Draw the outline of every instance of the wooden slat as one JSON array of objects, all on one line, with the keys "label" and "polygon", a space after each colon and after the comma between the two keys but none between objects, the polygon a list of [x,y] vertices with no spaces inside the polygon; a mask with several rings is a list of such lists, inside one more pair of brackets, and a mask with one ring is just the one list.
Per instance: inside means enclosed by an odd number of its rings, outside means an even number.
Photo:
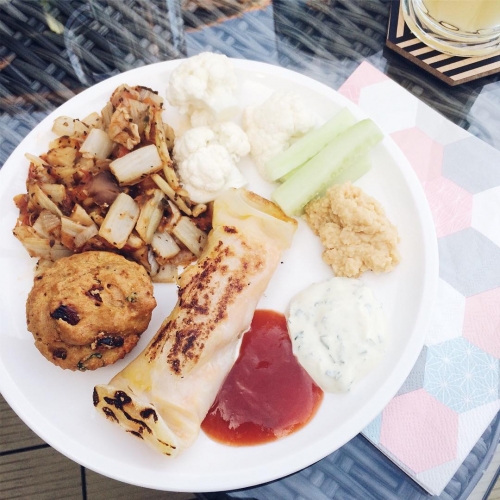
[{"label": "wooden slat", "polygon": [[195,499],[195,495],[190,493],[166,492],[142,488],[126,484],[106,477],[86,469],[85,473],[86,477],[86,484],[87,500],[121,500],[125,499],[130,500],[190,500]]},{"label": "wooden slat", "polygon": [[48,446],[46,448],[23,452],[14,453],[0,456],[0,496],[1,500],[28,499],[33,500],[82,499],[81,474],[81,467]]},{"label": "wooden slat", "polygon": [[42,445],[45,442],[39,438],[36,434],[31,431],[13,411],[0,394],[0,453]]}]

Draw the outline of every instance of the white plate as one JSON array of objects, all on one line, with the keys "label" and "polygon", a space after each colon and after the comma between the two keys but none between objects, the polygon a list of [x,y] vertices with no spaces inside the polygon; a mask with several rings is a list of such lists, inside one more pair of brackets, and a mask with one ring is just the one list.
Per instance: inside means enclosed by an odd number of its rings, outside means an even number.
[{"label": "white plate", "polygon": [[[437,244],[429,208],[417,178],[403,155],[388,136],[372,153],[373,169],[357,183],[381,202],[400,232],[402,261],[394,272],[383,275],[365,274],[362,279],[383,303],[390,324],[391,344],[383,363],[349,393],[341,395],[327,394],[314,420],[300,431],[274,443],[250,447],[229,447],[214,443],[201,432],[194,445],[177,459],[171,460],[156,453],[97,414],[92,403],[92,388],[97,383],[105,383],[141,351],[175,303],[177,291],[173,285],[155,285],[158,304],[149,327],[133,354],[112,366],[85,373],[64,371],[48,362],[36,349],[25,322],[25,302],[32,283],[34,262],[11,233],[17,217],[17,210],[12,201],[13,195],[24,192],[28,163],[23,153],[41,154],[47,150],[53,120],[61,115],[83,118],[90,112],[101,109],[115,87],[123,83],[148,86],[164,94],[169,75],[180,61],[170,61],[136,69],[109,79],[79,94],[43,120],[19,145],[0,172],[0,326],[0,390],[7,401],[30,428],[56,449],[76,462],[97,472],[124,482],[162,490],[196,492],[234,489],[254,485],[285,476],[318,461],[350,440],[377,416],[403,383],[421,350],[438,277]],[[326,119],[346,105],[359,117],[365,116],[346,99],[326,86],[294,72],[257,62],[234,60],[240,82],[240,105],[259,103],[276,89],[292,89],[301,94],[321,118]],[[302,221],[292,246],[273,278],[259,306],[284,312],[291,297],[310,283],[332,277],[332,270],[321,261],[321,245]],[[273,187],[259,179],[250,160],[245,160],[241,168],[249,180],[249,188],[268,197]],[[168,122],[180,125],[175,111],[167,106],[164,116]]]}]

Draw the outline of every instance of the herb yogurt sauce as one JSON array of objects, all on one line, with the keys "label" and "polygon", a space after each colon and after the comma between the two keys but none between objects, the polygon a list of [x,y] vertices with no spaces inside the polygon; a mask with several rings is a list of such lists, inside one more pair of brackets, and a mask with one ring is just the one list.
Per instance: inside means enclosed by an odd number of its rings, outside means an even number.
[{"label": "herb yogurt sauce", "polygon": [[329,280],[311,285],[293,298],[290,305],[287,324],[295,356],[319,387],[326,392],[348,392],[352,385],[363,377],[379,363],[385,351],[387,332],[386,319],[381,305],[375,297],[372,291],[359,280],[341,277],[336,277]]}]

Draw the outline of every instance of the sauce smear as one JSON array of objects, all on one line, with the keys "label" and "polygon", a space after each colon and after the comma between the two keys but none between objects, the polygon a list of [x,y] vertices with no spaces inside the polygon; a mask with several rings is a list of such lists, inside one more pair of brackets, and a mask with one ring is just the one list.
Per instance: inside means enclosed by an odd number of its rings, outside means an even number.
[{"label": "sauce smear", "polygon": [[316,412],[323,398],[323,393],[297,361],[293,353],[284,315],[270,310],[256,310],[250,330],[244,334],[239,356],[201,426],[205,433],[214,440],[228,445],[251,445],[273,441],[300,429],[308,423]]}]

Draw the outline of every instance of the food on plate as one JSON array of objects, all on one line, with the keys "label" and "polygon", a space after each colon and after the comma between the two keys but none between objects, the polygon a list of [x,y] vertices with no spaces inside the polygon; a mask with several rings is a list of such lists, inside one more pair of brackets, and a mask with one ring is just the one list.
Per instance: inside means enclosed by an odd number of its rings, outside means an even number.
[{"label": "food on plate", "polygon": [[326,392],[345,392],[350,390],[352,385],[364,377],[381,361],[385,351],[387,340],[387,325],[382,306],[370,289],[358,280],[340,277],[335,277],[323,282],[313,284],[295,296],[290,303],[287,324],[293,347],[293,352],[315,382]]},{"label": "food on plate", "polygon": [[330,141],[348,128],[357,122],[351,112],[346,108],[342,108],[329,120],[321,126],[308,132],[282,152],[265,163],[264,169],[266,174],[266,178],[272,181],[280,180],[305,163],[321,151]]},{"label": "food on plate", "polygon": [[236,165],[240,158],[247,155],[251,149],[246,135],[241,128],[232,122],[215,123],[212,127],[204,126],[191,128],[175,141],[174,156],[183,187],[188,192],[191,199],[198,203],[206,203],[212,201],[223,191],[231,187],[236,188],[243,187],[247,182]]},{"label": "food on plate", "polygon": [[107,251],[119,253],[143,265],[155,282],[175,282],[178,265],[185,265],[195,260],[201,251],[210,227],[211,210],[207,205],[194,202],[182,187],[171,156],[175,134],[170,126],[162,121],[163,98],[150,89],[139,86],[120,85],[113,93],[101,113],[93,112],[82,120],[62,116],[55,120],[53,130],[59,137],[50,142],[48,152],[39,156],[27,155],[30,161],[26,193],[14,198],[21,214],[13,231],[32,257],[38,257],[42,268],[61,257],[92,250]]},{"label": "food on plate", "polygon": [[[383,139],[383,134],[375,123],[368,118],[357,123],[338,135],[324,148],[303,165],[293,172],[291,176],[272,193],[272,199],[289,215],[300,215],[307,203],[319,195],[328,187],[336,182],[336,176],[350,174],[350,167],[365,156],[371,148]],[[355,168],[353,172],[356,176],[359,172],[359,169]],[[356,181],[355,177],[347,180]]]},{"label": "food on plate", "polygon": [[399,237],[397,228],[389,220],[382,205],[372,197],[366,194],[362,189],[348,182],[343,184],[330,187],[324,196],[309,203],[305,208],[305,219],[314,232],[319,236],[324,247],[323,260],[331,266],[336,276],[358,277],[368,269],[377,273],[392,271],[401,259],[398,249]]},{"label": "food on plate", "polygon": [[226,55],[204,52],[185,60],[172,72],[167,89],[167,99],[172,106],[176,107],[180,113],[189,117],[193,127],[204,125],[218,121],[226,121],[232,118],[237,112],[237,101],[235,95],[237,88],[237,77],[230,59]]},{"label": "food on plate", "polygon": [[211,438],[221,443],[233,445],[249,445],[273,441],[286,436],[298,430],[307,424],[315,414],[323,398],[323,392],[314,382],[293,354],[291,342],[288,334],[286,320],[283,314],[267,310],[257,310],[254,315],[250,329],[244,335],[238,359],[231,370],[201,426],[203,431]]},{"label": "food on plate", "polygon": [[35,340],[35,345],[46,358],[59,367],[72,370],[93,370],[113,363],[122,358],[133,349],[150,322],[152,311],[156,305],[151,280],[143,267],[111,252],[90,251],[62,258],[36,276],[33,287],[28,296],[26,307],[27,325]]},{"label": "food on plate", "polygon": [[267,162],[285,150],[294,142],[316,126],[317,117],[310,109],[299,94],[289,91],[276,91],[269,98],[259,105],[246,107],[243,114],[243,127],[249,139],[251,148],[251,155],[261,175],[267,180],[265,166]]},{"label": "food on plate", "polygon": [[290,246],[297,224],[295,220],[287,217],[275,204],[243,189],[231,189],[221,194],[214,203],[213,224],[206,247],[197,262],[186,268],[180,277],[177,304],[144,351],[107,384],[95,386],[94,405],[112,422],[117,423],[127,431],[144,440],[153,448],[167,455],[174,456],[192,444],[199,432],[200,425],[216,396],[221,385],[236,359],[241,335],[250,325],[256,305],[280,261],[282,253]]}]

